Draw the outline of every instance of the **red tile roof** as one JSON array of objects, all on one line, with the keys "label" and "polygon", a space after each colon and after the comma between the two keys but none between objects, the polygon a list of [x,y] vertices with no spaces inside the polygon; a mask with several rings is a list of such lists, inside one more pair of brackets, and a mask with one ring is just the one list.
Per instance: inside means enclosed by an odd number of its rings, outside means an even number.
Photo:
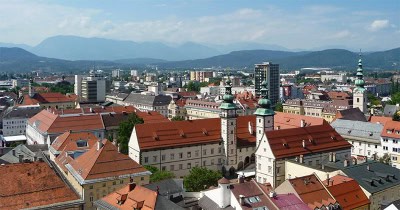
[{"label": "red tile roof", "polygon": [[186,99],[179,99],[175,101],[176,105],[180,107],[184,107],[186,103]]},{"label": "red tile roof", "polygon": [[385,122],[392,121],[392,118],[391,117],[377,116],[370,116],[368,120],[369,122],[374,123],[379,123],[383,125],[387,123]]},{"label": "red tile roof", "polygon": [[[141,186],[137,185],[131,190],[129,183],[128,185],[119,190],[116,191],[102,198],[101,201],[106,203],[118,209],[125,210],[131,210],[140,205],[144,206],[140,210],[152,210],[156,209],[157,192],[151,190]],[[117,203],[120,201],[121,205]]]},{"label": "red tile roof", "polygon": [[[361,188],[358,183],[354,180],[344,176],[338,175],[331,178],[331,184],[327,187],[329,191],[340,205],[342,209],[346,210],[349,209],[353,209],[364,206],[370,204],[368,197],[366,196]],[[325,184],[327,183],[327,180],[324,180]]]},{"label": "red tile roof", "polygon": [[[273,153],[276,158],[283,158],[290,157],[312,153],[335,150],[346,149],[350,149],[352,145],[350,144],[328,124],[323,124],[325,125],[320,125],[288,129],[283,131],[281,130],[268,131],[266,134],[270,146]],[[305,148],[303,148],[303,140],[305,144]]]},{"label": "red tile roof", "polygon": [[104,145],[98,150],[97,146],[92,147],[91,149],[74,160],[69,163],[72,168],[85,180],[104,178],[137,173],[148,171],[139,164],[130,158],[128,156],[118,152],[117,147],[115,146],[109,141],[105,139],[102,141]]},{"label": "red tile roof", "polygon": [[82,114],[101,113],[124,113],[122,112],[131,113],[139,110],[137,110],[137,109],[132,106],[113,106],[103,107],[99,107],[95,106],[97,107],[91,107],[93,108],[88,107],[76,109],[59,109],[51,108],[51,112],[53,112],[60,115],[73,114]]},{"label": "red tile roof", "polygon": [[79,200],[79,198],[56,174],[45,162],[34,162],[32,163],[24,163],[12,164],[0,166],[0,185],[2,186],[0,192],[0,209],[5,209],[10,210],[17,209],[30,208],[66,202]]},{"label": "red tile roof", "polygon": [[[86,150],[90,148],[96,144],[98,140],[98,139],[93,133],[89,132],[71,132],[69,131],[62,134],[56,138],[53,142],[50,147],[56,150],[57,151],[69,151]],[[87,147],[77,147],[77,141],[82,140],[87,141]]]},{"label": "red tile roof", "polygon": [[336,201],[331,195],[318,178],[314,174],[292,179],[288,179],[291,185],[299,196],[301,200],[307,204],[311,209],[320,208],[323,206],[327,206],[331,204],[335,204]]},{"label": "red tile roof", "polygon": [[400,122],[398,121],[387,121],[384,126],[382,130],[381,135],[383,137],[387,137],[399,139],[400,137]]},{"label": "red tile roof", "polygon": [[240,201],[240,195],[244,196],[244,198],[258,196],[260,200],[259,202],[251,203],[252,204],[246,203],[246,205],[242,205],[241,207],[246,210],[251,210],[256,208],[265,206],[269,209],[278,209],[269,197],[267,193],[261,188],[259,183],[258,183],[254,180],[249,181],[251,182],[247,182],[236,184],[231,185],[231,189],[232,193],[235,197],[238,202]]},{"label": "red tile roof", "polygon": [[33,97],[29,97],[29,95],[24,95],[24,99],[23,104],[26,105],[33,105],[39,103],[56,103],[71,102],[75,102],[77,98],[75,94],[67,95],[62,94],[57,92],[51,92],[49,93],[36,93]]},{"label": "red tile roof", "polygon": [[331,100],[338,99],[340,100],[345,99],[349,99],[351,98],[349,94],[345,92],[331,91],[326,93],[328,94],[328,95]]},{"label": "red tile roof", "polygon": [[[216,143],[220,141],[221,137],[220,118],[208,118],[210,119],[205,119],[182,121],[175,121],[160,123],[155,123],[150,125],[144,124],[136,125],[135,127],[140,149],[149,149],[162,148],[174,146],[180,146],[196,144],[212,143]],[[279,127],[279,129],[284,129],[300,127],[301,120],[305,120],[306,126],[327,124],[332,129],[326,121],[321,118],[308,117],[304,116],[284,113],[277,113],[274,118],[275,122],[275,127]],[[256,118],[253,114],[249,116],[239,116],[237,122],[237,140],[238,146],[246,146],[255,144],[255,133]],[[249,132],[249,125],[252,131],[252,133]]]},{"label": "red tile roof", "polygon": [[54,133],[62,133],[68,130],[76,131],[80,131],[97,130],[104,129],[104,127],[101,116],[97,114],[93,115],[66,116],[62,116],[54,114],[47,110],[43,110],[28,120],[28,123],[32,125],[37,127],[41,132]]},{"label": "red tile roof", "polygon": [[240,98],[236,99],[238,100],[240,104],[246,108],[251,109],[256,109],[258,105],[258,100],[254,99],[249,99]]},{"label": "red tile roof", "polygon": [[155,111],[143,112],[138,111],[135,113],[139,116],[138,117],[142,118],[145,124],[150,123],[170,122],[170,120],[169,120],[159,113],[160,112]]}]

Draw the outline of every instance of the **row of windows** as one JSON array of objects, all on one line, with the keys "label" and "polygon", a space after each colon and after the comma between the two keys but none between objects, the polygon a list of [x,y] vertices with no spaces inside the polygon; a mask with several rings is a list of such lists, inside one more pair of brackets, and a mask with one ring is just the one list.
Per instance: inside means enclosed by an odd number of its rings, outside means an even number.
[{"label": "row of windows", "polygon": [[[176,165],[170,165],[169,167],[169,171],[181,170],[185,169],[183,168],[183,164],[180,164]],[[215,161],[216,160],[212,159],[211,160],[208,164],[207,160],[203,160],[201,167],[202,166],[210,166],[215,165]],[[187,163],[186,165],[186,169],[191,169],[192,165],[192,163]],[[225,161],[220,158],[218,158],[218,164],[221,164]],[[199,162],[195,162],[194,165],[195,167],[199,167],[200,165],[200,163]],[[167,166],[162,166],[161,169],[163,171],[167,170]]]},{"label": "row of windows", "polygon": [[6,126],[7,125],[12,124],[16,124],[20,123],[25,124],[26,122],[26,120],[17,120],[19,121],[15,120],[13,121],[5,121]]},{"label": "row of windows", "polygon": [[[182,152],[180,153],[178,153],[177,156],[173,153],[170,154],[170,160],[174,160],[175,158],[176,157],[179,159],[183,159],[184,157],[184,153]],[[194,157],[199,157],[200,151],[201,150],[196,150],[194,153]],[[152,157],[153,162],[157,162],[158,160],[158,156],[156,155]],[[192,152],[187,152],[186,155],[187,158],[191,158],[192,156]],[[211,148],[210,151],[210,155],[216,154],[214,148]],[[164,154],[162,155],[161,156],[161,161],[165,161],[166,159],[166,155]],[[149,157],[144,157],[144,163],[148,163],[149,161]],[[220,154],[222,153],[222,149],[220,146],[218,149],[218,154]],[[203,155],[207,155],[207,149],[203,149]]]}]

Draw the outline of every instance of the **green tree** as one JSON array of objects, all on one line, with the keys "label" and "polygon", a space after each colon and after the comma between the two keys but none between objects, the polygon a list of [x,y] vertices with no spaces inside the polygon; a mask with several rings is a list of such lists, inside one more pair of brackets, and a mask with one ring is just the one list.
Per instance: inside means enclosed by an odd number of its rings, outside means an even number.
[{"label": "green tree", "polygon": [[372,104],[370,105],[376,105],[374,106],[379,105],[381,104],[381,102],[377,97],[370,93],[367,94],[368,101]]},{"label": "green tree", "polygon": [[379,157],[379,162],[390,165],[391,163],[390,155],[387,153],[385,153],[380,159]]},{"label": "green tree", "polygon": [[395,105],[396,104],[400,104],[400,92],[397,92],[391,95],[391,101],[390,99],[389,104]]},{"label": "green tree", "polygon": [[211,170],[204,167],[195,167],[190,170],[190,171],[189,175],[185,176],[184,179],[184,185],[187,191],[197,192],[203,190],[207,189],[211,186],[217,186],[218,181],[222,176],[220,172]]},{"label": "green tree", "polygon": [[395,121],[400,121],[400,113],[399,112],[395,112],[392,118],[394,122]]},{"label": "green tree", "polygon": [[131,113],[129,117],[126,121],[121,122],[119,126],[118,133],[117,141],[120,147],[121,151],[121,153],[128,154],[128,145],[129,141],[133,128],[136,124],[142,124],[144,123],[143,119],[138,117],[135,113]]},{"label": "green tree", "polygon": [[187,85],[187,90],[190,91],[194,91],[199,92],[200,90],[200,84],[196,83],[192,81],[190,81]]},{"label": "green tree", "polygon": [[281,102],[277,102],[275,107],[275,111],[283,112],[283,106]]},{"label": "green tree", "polygon": [[174,178],[175,176],[172,172],[168,171],[161,171],[157,168],[153,166],[147,165],[145,165],[144,168],[145,168],[151,172],[153,174],[150,177],[150,182],[155,182],[162,181],[162,180]]},{"label": "green tree", "polygon": [[183,121],[186,119],[184,117],[180,116],[176,116],[172,118],[171,121]]}]

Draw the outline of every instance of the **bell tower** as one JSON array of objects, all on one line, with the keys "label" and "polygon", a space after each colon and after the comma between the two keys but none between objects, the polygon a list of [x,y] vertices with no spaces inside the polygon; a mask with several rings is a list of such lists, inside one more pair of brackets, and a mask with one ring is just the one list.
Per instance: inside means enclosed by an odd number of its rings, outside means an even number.
[{"label": "bell tower", "polygon": [[357,75],[356,73],[357,79],[355,80],[355,84],[356,86],[353,91],[353,108],[358,108],[362,111],[361,112],[365,113],[368,111],[367,108],[367,96],[365,88],[364,89],[365,82],[363,79],[363,69],[362,64],[361,53],[360,56],[358,64]]},{"label": "bell tower", "polygon": [[223,142],[225,159],[224,165],[225,169],[229,170],[231,166],[235,167],[237,165],[236,161],[237,143],[236,133],[237,123],[237,107],[233,102],[234,98],[232,94],[232,89],[231,82],[228,78],[225,88],[225,93],[223,97],[223,102],[220,106],[221,130],[221,137]]}]

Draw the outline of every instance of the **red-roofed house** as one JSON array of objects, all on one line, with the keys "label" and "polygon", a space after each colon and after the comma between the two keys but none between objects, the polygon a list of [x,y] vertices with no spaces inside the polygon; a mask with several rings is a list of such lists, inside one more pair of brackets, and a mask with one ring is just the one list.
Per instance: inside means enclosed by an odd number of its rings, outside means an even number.
[{"label": "red-roofed house", "polygon": [[0,193],[0,209],[8,210],[27,209],[82,209],[83,203],[84,203],[72,189],[62,181],[47,163],[43,162],[33,162],[31,163],[18,163],[14,164],[0,165],[0,184],[1,188]]},{"label": "red-roofed house", "polygon": [[56,92],[50,92],[46,93],[36,93],[31,96],[28,94],[24,95],[22,104],[25,105],[35,105],[39,104],[42,108],[57,108],[68,109],[75,108],[77,105],[77,96],[74,94],[70,94],[64,95],[60,93]]},{"label": "red-roofed house", "polygon": [[343,210],[358,209],[370,209],[370,201],[356,181],[348,177],[341,175],[337,175],[324,181],[324,183],[327,187],[328,190],[339,204]]},{"label": "red-roofed house", "polygon": [[[139,164],[126,155],[119,153],[117,147],[109,141],[105,139],[106,140],[100,140],[86,152],[76,157],[68,155],[64,152],[59,155],[56,160],[58,167],[62,169],[66,178],[85,201],[84,209],[95,209],[93,202],[111,193],[130,182],[131,178],[136,183],[140,185],[147,184],[149,183],[149,177],[151,173]],[[65,157],[69,160],[63,161],[59,158]]]},{"label": "red-roofed house", "polygon": [[287,180],[280,185],[275,189],[276,193],[280,194],[284,194],[291,193],[295,195],[300,198],[303,202],[307,204],[310,209],[317,210],[326,208],[327,209],[339,210],[341,206],[340,205],[315,174],[310,175]]},{"label": "red-roofed house", "polygon": [[385,153],[389,154],[391,161],[391,165],[400,169],[400,157],[399,153],[400,151],[400,147],[398,146],[400,141],[400,122],[398,121],[387,121],[384,125],[383,130],[382,128],[381,136],[382,140],[381,140],[383,151],[383,153]]}]

